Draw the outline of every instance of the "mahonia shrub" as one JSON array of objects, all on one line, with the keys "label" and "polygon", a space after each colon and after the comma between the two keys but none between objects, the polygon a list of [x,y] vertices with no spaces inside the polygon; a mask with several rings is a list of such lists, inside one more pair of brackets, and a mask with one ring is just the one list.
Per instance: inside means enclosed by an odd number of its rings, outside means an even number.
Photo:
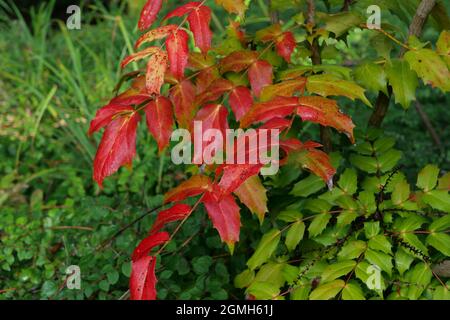
[{"label": "mahonia shrub", "polygon": [[[419,41],[417,32],[410,32],[408,43],[404,44],[382,28],[374,28],[365,23],[369,1],[344,1],[344,7],[334,14],[325,13],[326,5],[320,1],[293,2],[273,1],[271,20],[263,25],[246,20],[245,13],[252,0],[217,1],[230,15],[223,41],[214,44],[210,24],[213,14],[206,1],[185,3],[167,13],[159,26],[154,26],[163,5],[163,0],[149,0],[143,8],[138,26],[143,33],[134,45],[138,51],[122,60],[121,68],[145,62],[146,67],[124,75],[118,87],[127,82],[129,86],[98,111],[90,126],[90,135],[105,127],[95,159],[93,178],[101,188],[105,178],[113,174],[122,166],[131,167],[136,151],[136,132],[144,117],[149,133],[156,140],[160,154],[167,152],[174,128],[185,128],[195,135],[193,122],[202,122],[203,130],[216,129],[223,133],[230,128],[255,129],[256,137],[269,128],[281,131],[279,141],[269,141],[281,149],[277,164],[293,172],[310,171],[312,175],[297,182],[291,193],[293,198],[305,198],[285,207],[269,222],[274,228],[265,233],[247,264],[248,268],[235,279],[236,287],[246,288],[247,297],[261,299],[294,298],[328,299],[338,296],[348,300],[374,296],[418,298],[425,295],[439,298],[449,296],[447,287],[430,265],[449,255],[449,213],[448,177],[441,178],[437,188],[438,168],[427,166],[419,175],[417,184],[419,191],[411,192],[409,184],[395,167],[401,154],[393,148],[394,142],[370,131],[350,157],[352,166],[335,178],[337,166],[328,153],[331,148],[331,127],[346,136],[344,144],[355,144],[352,118],[340,111],[341,101],[360,101],[368,107],[373,107],[365,91],[394,98],[406,109],[415,98],[414,94],[419,78],[446,93],[449,89],[449,32],[443,30],[435,46]],[[155,269],[164,250],[185,222],[199,206],[203,206],[222,240],[232,253],[240,237],[241,209],[245,207],[263,223],[268,210],[267,188],[276,177],[262,179],[260,172],[265,164],[210,164],[201,161],[191,170],[192,176],[164,195],[165,210],[160,211],[148,235],[133,251],[130,284],[131,299],[153,299],[157,298]],[[335,53],[339,47],[345,54],[346,36],[354,29],[365,30],[376,44],[377,54],[352,68],[341,65],[345,56]],[[298,139],[305,129],[304,123],[320,124],[321,143]],[[383,9],[405,20],[404,7],[412,8],[412,1],[405,4],[384,4]],[[401,46],[401,53],[391,58],[392,45]],[[171,234],[164,230],[168,224],[179,221]],[[217,152],[234,157],[233,150],[223,149]],[[330,189],[326,193],[316,195],[325,185]],[[374,104],[377,111],[383,96]],[[299,10],[284,10],[293,6]],[[327,55],[330,64],[323,63]],[[403,283],[415,284],[406,288]]]}]

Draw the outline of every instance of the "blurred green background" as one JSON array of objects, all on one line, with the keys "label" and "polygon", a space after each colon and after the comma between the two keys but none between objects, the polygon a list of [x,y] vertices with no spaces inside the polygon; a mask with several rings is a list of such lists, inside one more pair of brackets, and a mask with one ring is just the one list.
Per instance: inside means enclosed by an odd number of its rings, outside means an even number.
[{"label": "blurred green background", "polygon": [[[82,10],[82,29],[69,31],[65,26],[65,1],[59,1],[55,12],[54,1],[19,1],[20,8],[0,0],[0,291],[0,298],[87,299],[127,298],[128,278],[130,271],[129,257],[133,249],[144,236],[154,218],[151,214],[102,247],[119,229],[162,202],[162,193],[186,178],[183,168],[173,166],[167,157],[157,157],[157,147],[141,125],[139,129],[138,152],[132,171],[124,169],[105,181],[105,189],[101,192],[92,180],[92,163],[99,137],[89,138],[86,133],[90,121],[98,108],[107,103],[121,74],[119,62],[133,50],[132,45],[139,35],[136,25],[143,1],[88,1],[80,3]],[[203,212],[199,210],[183,228],[178,240],[168,246],[163,265],[158,271],[163,284],[158,291],[159,298],[236,298],[232,283],[233,276],[245,265],[248,244],[258,240],[260,235],[258,223],[248,215],[239,248],[232,260]],[[398,140],[397,148],[404,152],[404,167],[412,175],[427,163],[435,163],[445,171],[449,170],[450,119],[449,98],[437,90],[422,87],[416,95],[440,139],[439,143],[433,140],[414,107],[404,111],[401,107],[392,105],[384,124],[385,132]],[[82,274],[82,290],[68,290],[64,288],[65,268],[73,264],[80,265]],[[348,59],[358,60],[370,47],[367,38],[356,32],[346,52]],[[353,115],[357,125],[365,126],[370,110],[346,101],[343,109]],[[215,33],[220,35],[222,26],[217,20],[211,25]],[[166,2],[164,11],[173,7],[176,1]],[[213,9],[220,18],[221,9],[213,4]],[[436,39],[437,34],[424,34],[431,39]]]}]

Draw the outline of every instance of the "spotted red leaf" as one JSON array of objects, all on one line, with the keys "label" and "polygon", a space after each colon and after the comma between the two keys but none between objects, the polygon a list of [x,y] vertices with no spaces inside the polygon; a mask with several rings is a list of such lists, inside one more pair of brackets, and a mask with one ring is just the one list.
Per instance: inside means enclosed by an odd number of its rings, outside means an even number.
[{"label": "spotted red leaf", "polygon": [[170,142],[170,139],[174,122],[173,116],[172,105],[169,99],[161,96],[150,102],[145,108],[147,126],[150,132],[157,142],[160,153]]},{"label": "spotted red leaf", "polygon": [[140,115],[136,112],[129,112],[129,113],[121,115],[111,121],[107,126],[97,151],[94,161],[94,169],[93,178],[101,188],[104,178],[113,174],[123,165],[131,165],[133,159],[135,155],[136,141],[136,132],[138,123],[140,120]]},{"label": "spotted red leaf", "polygon": [[170,99],[174,105],[175,115],[178,125],[183,128],[190,128],[192,119],[193,119],[194,115],[195,108],[194,104],[195,94],[195,88],[191,81],[186,79],[182,81],[178,84],[170,89]]},{"label": "spotted red leaf", "polygon": [[230,92],[229,99],[229,103],[232,110],[235,116],[236,120],[240,120],[250,109],[253,104],[253,98],[251,92],[247,87],[243,86],[237,86]]},{"label": "spotted red leaf", "polygon": [[189,197],[192,197],[198,195],[207,191],[212,191],[212,183],[208,176],[201,175],[193,176],[165,194],[164,199],[164,203],[181,201]]},{"label": "spotted red leaf", "polygon": [[218,230],[221,240],[227,244],[231,252],[233,252],[235,242],[239,241],[240,225],[240,209],[232,195],[219,196],[210,192],[205,194],[202,200],[214,227]]},{"label": "spotted red leaf", "polygon": [[296,44],[296,42],[294,36],[291,32],[283,32],[282,35],[277,38],[275,46],[276,48],[277,53],[282,57],[283,57],[289,64],[291,60],[291,56],[295,48]]},{"label": "spotted red leaf", "polygon": [[140,259],[145,256],[147,256],[154,247],[161,245],[167,242],[170,238],[168,233],[166,232],[159,232],[150,235],[140,242],[138,246],[134,249],[132,256],[132,261],[136,261]]},{"label": "spotted red leaf", "polygon": [[187,14],[188,18],[189,27],[193,34],[196,46],[200,48],[203,53],[207,52],[211,46],[212,33],[209,27],[210,22],[211,18],[211,9],[199,2],[191,2],[181,6],[167,14],[164,19],[168,19],[174,17],[180,17]]},{"label": "spotted red leaf", "polygon": [[255,96],[259,97],[262,89],[266,86],[272,84],[273,74],[272,65],[268,62],[264,60],[258,60],[251,65],[248,71],[248,75],[252,90]]},{"label": "spotted red leaf", "polygon": [[139,48],[142,44],[156,40],[162,39],[166,37],[178,29],[178,26],[173,24],[169,24],[169,25],[159,27],[155,29],[151,30],[144,34],[136,41],[135,48]]},{"label": "spotted red leaf", "polygon": [[160,50],[153,55],[152,55],[148,61],[146,75],[146,89],[148,94],[154,94],[159,95],[161,87],[164,82],[164,77],[166,72],[168,60],[167,54],[164,51]]},{"label": "spotted red leaf", "polygon": [[245,128],[254,123],[261,122],[265,122],[271,119],[281,117],[285,117],[292,114],[295,109],[298,105],[298,97],[277,97],[269,101],[260,103],[254,104],[247,114],[241,119],[240,124],[241,128]]},{"label": "spotted red leaf", "polygon": [[189,37],[185,30],[177,30],[172,33],[167,37],[166,42],[166,49],[167,49],[170,66],[170,71],[176,78],[181,79],[184,77],[184,71],[187,65],[188,61],[189,48],[188,47],[188,39]]},{"label": "spotted red leaf", "polygon": [[121,68],[125,68],[129,63],[138,61],[146,58],[151,55],[158,54],[156,53],[161,53],[161,49],[157,47],[153,46],[147,48],[143,50],[130,55],[123,60],[121,64]]},{"label": "spotted red leaf", "polygon": [[205,54],[209,50],[211,46],[212,33],[209,26],[211,18],[211,8],[204,6],[200,6],[191,11],[188,16],[189,27],[193,34],[195,43],[198,48]]},{"label": "spotted red leaf", "polygon": [[153,23],[155,21],[160,10],[161,9],[163,0],[148,0],[146,4],[145,4],[141,13],[140,19],[138,24],[139,30],[143,31],[149,28]]},{"label": "spotted red leaf", "polygon": [[203,4],[200,2],[190,2],[178,7],[167,14],[164,18],[164,20],[174,17],[180,17],[189,13],[193,10],[201,6]]},{"label": "spotted red leaf", "polygon": [[156,300],[156,287],[157,279],[155,273],[156,261],[156,257],[150,256],[145,256],[140,259],[132,262],[132,268],[129,285],[130,289],[130,300]]},{"label": "spotted red leaf", "polygon": [[176,204],[168,209],[162,211],[158,214],[157,218],[153,224],[150,234],[153,234],[157,232],[162,228],[168,223],[184,219],[191,211],[191,206],[184,204]]},{"label": "spotted red leaf", "polygon": [[325,98],[317,96],[305,96],[299,98],[299,107],[297,108],[297,112],[303,121],[309,121],[318,123],[324,126],[330,126],[341,132],[343,132],[348,136],[352,143],[354,143],[353,131],[354,125],[351,118],[340,111],[335,100]]}]

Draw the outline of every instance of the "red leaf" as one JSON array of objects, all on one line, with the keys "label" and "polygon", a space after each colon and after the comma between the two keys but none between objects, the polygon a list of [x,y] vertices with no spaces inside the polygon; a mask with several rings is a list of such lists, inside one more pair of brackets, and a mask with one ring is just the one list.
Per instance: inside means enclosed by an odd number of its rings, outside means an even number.
[{"label": "red leaf", "polygon": [[322,178],[327,184],[330,189],[334,183],[332,179],[336,171],[331,164],[329,157],[326,153],[316,149],[309,148],[299,152],[289,155],[289,157],[294,159],[294,161],[300,164],[304,168],[308,169],[316,175]]},{"label": "red leaf", "polygon": [[189,13],[196,8],[200,7],[203,4],[200,2],[189,2],[175,9],[167,14],[164,18],[164,20],[174,17],[180,17],[184,15]]},{"label": "red leaf", "polygon": [[178,79],[182,79],[184,76],[184,71],[187,65],[188,61],[188,56],[189,50],[188,45],[188,41],[189,35],[183,30],[178,30],[170,34],[166,40],[166,46],[168,54],[170,65],[170,70],[173,75]]},{"label": "red leaf", "polygon": [[354,143],[353,131],[354,125],[350,117],[340,112],[336,102],[337,101],[317,96],[307,96],[299,98],[299,106],[297,109],[297,113],[299,114],[303,121],[309,121],[318,123],[324,126],[330,126],[341,132],[343,132],[348,136],[352,143]]},{"label": "red leaf", "polygon": [[156,19],[159,12],[162,6],[162,0],[148,0],[143,9],[141,13],[140,19],[138,24],[139,30],[143,31],[149,28],[153,23]]},{"label": "red leaf", "polygon": [[221,187],[222,194],[228,194],[235,191],[243,183],[250,177],[258,174],[263,164],[233,164],[231,165],[225,165],[223,169],[223,174],[221,179],[218,185]]},{"label": "red leaf", "polygon": [[114,117],[116,117],[122,113],[130,113],[134,111],[132,107],[128,105],[112,104],[110,103],[97,111],[95,118],[91,121],[89,130],[88,134],[90,135],[104,127],[108,125],[112,121]]},{"label": "red leaf", "polygon": [[277,117],[268,121],[263,125],[259,128],[262,129],[279,129],[281,133],[282,130],[283,131],[291,126],[291,121],[283,118]]},{"label": "red leaf", "polygon": [[307,79],[305,78],[300,78],[293,80],[289,80],[277,83],[278,84],[268,85],[263,88],[260,95],[260,101],[267,101],[272,99],[278,96],[291,97],[297,92],[303,93],[305,88]]},{"label": "red leaf", "polygon": [[241,128],[245,128],[254,123],[261,122],[265,122],[271,119],[279,117],[285,117],[293,113],[293,112],[298,105],[298,97],[277,97],[269,101],[255,104],[254,104],[248,113],[241,119],[240,124]]},{"label": "red leaf", "polygon": [[136,141],[136,129],[141,116],[136,112],[130,112],[130,113],[116,118],[109,123],[106,128],[96,154],[94,161],[94,171],[93,178],[101,188],[104,178],[113,174],[123,165],[131,165],[133,159],[135,155]]},{"label": "red leaf", "polygon": [[240,209],[232,195],[227,195],[220,197],[210,192],[205,194],[202,201],[206,209],[214,227],[218,230],[220,236],[223,242],[227,243],[232,253],[233,251],[235,242],[239,241],[240,225]]},{"label": "red leaf", "polygon": [[275,44],[276,48],[278,54],[282,57],[289,63],[290,63],[292,53],[295,49],[296,43],[294,36],[291,32],[284,32],[281,36],[277,38],[276,45]]},{"label": "red leaf", "polygon": [[174,202],[181,201],[189,197],[192,197],[198,195],[207,191],[212,191],[212,185],[211,181],[208,176],[200,175],[196,175],[185,181],[175,188],[166,193],[164,199],[164,203]]},{"label": "red leaf", "polygon": [[239,121],[250,109],[253,104],[253,99],[250,91],[247,87],[239,86],[234,88],[231,92],[229,96],[229,102],[231,109],[232,109],[236,119]]},{"label": "red leaf", "polygon": [[273,73],[272,69],[272,65],[268,62],[264,60],[258,60],[250,66],[248,73],[249,80],[254,94],[258,98],[263,87],[272,83]]},{"label": "red leaf", "polygon": [[243,50],[241,51],[236,51],[230,54],[224,58],[220,61],[220,69],[221,73],[223,73],[231,71],[236,72],[240,72],[246,69],[256,61],[258,56],[258,53],[254,51]]},{"label": "red leaf", "polygon": [[159,95],[161,87],[164,82],[164,76],[166,72],[168,59],[167,55],[164,51],[160,50],[156,53],[148,60],[146,76],[146,89],[148,94],[155,94]]},{"label": "red leaf", "polygon": [[220,78],[213,81],[203,93],[198,96],[195,100],[195,105],[199,105],[200,106],[208,102],[210,102],[219,99],[224,93],[229,91],[233,89],[233,83],[228,80],[221,78]]},{"label": "red leaf", "polygon": [[252,213],[256,214],[261,224],[262,224],[266,212],[268,212],[267,203],[267,197],[266,193],[267,191],[264,187],[259,177],[255,175],[249,178],[237,188],[234,192],[242,203],[247,206],[247,207]]},{"label": "red leaf", "polygon": [[156,257],[146,256],[138,260],[132,262],[132,268],[129,285],[130,289],[130,296],[131,300],[156,300],[156,286],[157,280],[155,275]]},{"label": "red leaf", "polygon": [[190,29],[193,33],[196,46],[200,48],[203,53],[207,52],[211,46],[212,31],[209,29],[209,25],[211,18],[211,10],[208,6],[204,6],[199,2],[190,2],[170,12],[164,19],[168,19],[174,17],[180,17],[184,15],[188,14],[188,20]]},{"label": "red leaf", "polygon": [[122,69],[126,67],[129,63],[141,60],[151,55],[156,54],[161,52],[161,49],[157,47],[153,46],[145,49],[136,53],[132,54],[127,57],[122,61],[121,66]]},{"label": "red leaf", "polygon": [[220,75],[218,71],[217,67],[212,66],[201,70],[197,75],[195,81],[198,95],[199,94],[205,92],[207,88],[211,85],[213,81],[220,78]]},{"label": "red leaf", "polygon": [[145,108],[146,117],[148,129],[157,142],[159,151],[160,152],[170,143],[170,139],[174,122],[173,117],[172,105],[169,99],[165,97],[159,97],[154,101],[150,102]]},{"label": "red leaf", "polygon": [[282,148],[288,154],[293,151],[301,151],[301,150],[317,148],[322,147],[322,145],[316,142],[312,141],[308,141],[304,143],[299,140],[295,138],[294,138],[289,139],[280,141],[280,148]]},{"label": "red leaf", "polygon": [[173,24],[169,24],[169,25],[164,26],[151,30],[140,37],[137,41],[135,45],[135,48],[139,48],[142,44],[156,40],[158,40],[164,38],[169,35],[173,32],[178,29],[178,26]]},{"label": "red leaf", "polygon": [[195,107],[194,106],[195,93],[195,89],[194,85],[190,81],[186,79],[170,89],[170,98],[174,106],[175,114],[178,124],[183,128],[190,128],[191,122],[194,116]]},{"label": "red leaf", "polygon": [[212,33],[209,27],[210,22],[211,18],[211,9],[205,6],[201,6],[189,12],[188,18],[189,26],[194,36],[194,40],[197,47],[205,54],[210,49],[211,45]]},{"label": "red leaf", "polygon": [[228,112],[227,108],[220,104],[209,104],[200,109],[193,121],[201,121],[202,123],[203,132],[209,129],[217,129],[221,131],[224,137],[226,136],[226,129],[229,128],[227,120]]},{"label": "red leaf", "polygon": [[137,105],[141,104],[145,102],[151,98],[151,96],[147,94],[137,93],[136,89],[130,88],[129,92],[125,92],[122,94],[114,98],[110,101],[109,105],[117,105],[126,106]]},{"label": "red leaf", "polygon": [[133,262],[138,260],[145,256],[147,256],[151,250],[155,247],[163,244],[167,242],[170,238],[168,233],[166,232],[159,232],[150,235],[139,243],[139,244],[134,250],[132,256],[132,260]]},{"label": "red leaf", "polygon": [[167,224],[176,221],[184,219],[191,211],[191,206],[184,204],[176,204],[168,209],[161,211],[158,215],[156,220],[153,224],[150,234],[153,234],[157,232]]}]

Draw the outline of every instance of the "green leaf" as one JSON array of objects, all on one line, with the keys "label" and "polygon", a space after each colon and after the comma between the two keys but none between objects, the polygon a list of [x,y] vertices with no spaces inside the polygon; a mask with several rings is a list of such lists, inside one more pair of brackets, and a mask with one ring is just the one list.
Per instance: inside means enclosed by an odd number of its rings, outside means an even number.
[{"label": "green leaf", "polygon": [[405,271],[409,270],[411,264],[414,260],[414,257],[403,249],[402,247],[401,247],[397,249],[395,256],[395,263],[396,267],[400,274],[401,276]]},{"label": "green leaf", "polygon": [[328,283],[324,284],[321,285],[312,291],[309,296],[310,300],[328,300],[336,296],[341,290],[345,285],[345,282],[342,280],[335,280]]},{"label": "green leaf", "polygon": [[436,52],[446,61],[448,69],[449,67],[450,69],[450,31],[448,30],[443,30],[440,35],[438,40],[436,44]]},{"label": "green leaf", "polygon": [[401,238],[406,242],[415,248],[427,255],[428,255],[428,250],[427,248],[420,240],[415,234],[411,233],[403,233],[405,234],[401,234]]},{"label": "green leaf", "polygon": [[114,285],[119,279],[119,274],[116,270],[112,270],[107,273],[107,277],[109,284]]},{"label": "green leaf", "polygon": [[386,272],[390,275],[391,275],[393,266],[392,263],[392,257],[386,254],[381,252],[368,249],[365,254],[365,258],[372,264],[376,265],[377,266],[382,270]]},{"label": "green leaf", "polygon": [[300,220],[303,216],[299,211],[295,210],[286,210],[279,213],[276,218],[279,220],[290,223],[293,222]]},{"label": "green leaf", "polygon": [[376,173],[378,170],[378,164],[375,158],[367,156],[364,156],[353,154],[350,156],[350,160],[353,165],[359,169],[368,173]]},{"label": "green leaf", "polygon": [[422,196],[422,201],[435,209],[450,213],[450,196],[447,190],[433,190],[426,193]]},{"label": "green leaf", "polygon": [[418,175],[417,183],[416,185],[425,192],[426,192],[430,191],[436,187],[437,182],[439,173],[439,169],[437,166],[433,165],[427,165],[420,171]]},{"label": "green leaf", "polygon": [[272,229],[272,230],[263,235],[254,253],[251,258],[247,262],[247,266],[252,270],[253,270],[260,266],[267,261],[276,249],[280,240],[280,230]]},{"label": "green leaf", "polygon": [[323,232],[323,231],[326,227],[331,217],[331,213],[320,213],[314,217],[311,223],[308,228],[309,236],[313,238]]},{"label": "green leaf", "polygon": [[266,300],[273,299],[279,295],[280,291],[279,287],[278,287],[272,283],[262,282],[253,282],[247,290],[246,292],[251,295],[253,295],[256,299],[261,300]]},{"label": "green leaf", "polygon": [[295,196],[302,197],[307,197],[316,192],[324,188],[326,185],[323,180],[319,177],[311,174],[306,178],[296,183],[290,193],[291,194]]},{"label": "green leaf", "polygon": [[311,290],[311,286],[309,284],[305,284],[305,285],[300,286],[293,290],[290,295],[290,299],[293,300],[308,300],[309,295]]},{"label": "green leaf", "polygon": [[99,282],[99,288],[103,291],[108,292],[110,287],[110,285],[108,281],[107,280],[103,280]]},{"label": "green leaf", "polygon": [[285,244],[289,251],[293,251],[297,246],[301,240],[303,238],[305,229],[305,225],[303,221],[298,221],[294,223],[289,228],[286,237]]},{"label": "green leaf", "polygon": [[332,264],[326,267],[322,275],[322,282],[324,283],[329,281],[334,280],[342,276],[347,274],[353,270],[356,265],[356,261],[352,260],[346,260],[348,261],[343,261]]},{"label": "green leaf", "polygon": [[386,236],[382,235],[376,235],[370,239],[368,243],[368,247],[375,250],[381,251],[385,253],[390,254],[392,253],[391,249],[392,245],[391,244],[388,240]]},{"label": "green leaf", "polygon": [[201,274],[205,274],[208,272],[211,265],[213,261],[212,262],[212,257],[208,256],[200,256],[202,257],[197,257],[193,259],[192,263],[195,274],[196,273],[200,275]]},{"label": "green leaf", "polygon": [[428,228],[429,231],[433,232],[437,231],[441,231],[446,230],[450,228],[450,215],[446,215],[444,216],[439,218],[433,221]]},{"label": "green leaf", "polygon": [[368,62],[358,65],[354,70],[354,76],[356,81],[361,85],[374,93],[378,93],[379,91],[384,92],[387,96],[387,83],[386,74],[383,68],[379,65],[372,62]]},{"label": "green leaf", "polygon": [[314,93],[325,97],[332,96],[344,96],[352,100],[359,99],[363,101],[368,106],[372,107],[371,103],[368,100],[364,94],[364,89],[355,83],[350,81],[344,80],[332,75],[328,74],[317,75],[311,76],[307,78],[306,88],[309,93]]},{"label": "green leaf", "polygon": [[410,187],[408,183],[404,180],[399,181],[401,182],[396,183],[391,197],[392,203],[397,206],[399,206],[403,204],[403,202],[407,201],[409,197],[410,193]]},{"label": "green leaf", "polygon": [[373,147],[374,151],[381,154],[391,149],[395,146],[396,141],[394,138],[390,137],[386,137],[382,136],[373,143]]},{"label": "green leaf", "polygon": [[450,72],[448,69],[446,64],[440,57],[437,53],[429,49],[423,48],[424,49],[412,50],[408,51],[404,56],[405,60],[408,62],[411,67],[422,79],[424,83],[431,84],[430,86],[440,88],[444,92],[450,91]]},{"label": "green leaf", "polygon": [[363,241],[359,240],[353,240],[355,241],[350,241],[343,246],[337,256],[341,259],[353,259],[357,258],[365,251],[367,247],[367,243]]},{"label": "green leaf", "polygon": [[364,228],[365,234],[367,239],[370,239],[376,235],[380,232],[380,224],[377,220],[376,222],[365,222],[364,224]]},{"label": "green leaf", "polygon": [[440,286],[436,288],[433,294],[433,300],[450,300],[450,290],[442,286]]},{"label": "green leaf", "polygon": [[357,188],[357,179],[356,170],[347,168],[341,175],[338,182],[339,187],[347,194],[352,195],[356,192]]},{"label": "green leaf", "polygon": [[392,149],[384,153],[378,157],[378,165],[381,172],[386,172],[391,170],[396,166],[398,162],[401,158],[401,152],[397,150]]},{"label": "green leaf", "polygon": [[345,300],[366,300],[362,291],[362,290],[359,285],[356,281],[353,281],[346,284],[342,291],[342,299]]},{"label": "green leaf", "polygon": [[433,247],[441,252],[446,256],[450,256],[450,237],[448,234],[444,233],[433,233],[428,236],[426,240],[428,245],[429,245]]},{"label": "green leaf", "polygon": [[255,272],[253,270],[247,269],[237,275],[234,280],[234,286],[241,289],[249,286],[253,280],[255,276]]},{"label": "green leaf", "polygon": [[285,282],[285,280],[283,274],[283,270],[286,265],[287,264],[283,263],[270,262],[268,263],[263,265],[258,272],[255,277],[254,281],[257,282],[266,282],[271,283],[277,286],[277,287],[281,287]]},{"label": "green leaf", "polygon": [[408,282],[416,284],[408,287],[408,291],[407,296],[410,300],[417,300],[430,282],[432,277],[432,273],[429,267],[425,263],[421,262],[414,266],[412,270],[407,273],[406,278]]},{"label": "green leaf", "polygon": [[345,12],[342,12],[334,14],[328,14],[320,12],[317,13],[318,18],[325,23],[324,29],[334,33],[336,38],[342,35],[348,30],[353,27],[357,26],[363,22],[362,18],[354,12],[349,11]]},{"label": "green leaf", "polygon": [[417,76],[415,72],[411,70],[408,62],[403,60],[396,59],[386,64],[386,72],[389,82],[393,89],[393,92],[395,96],[395,102],[400,104],[406,109],[408,108],[411,102],[415,100],[415,92],[418,85],[418,81]]}]

